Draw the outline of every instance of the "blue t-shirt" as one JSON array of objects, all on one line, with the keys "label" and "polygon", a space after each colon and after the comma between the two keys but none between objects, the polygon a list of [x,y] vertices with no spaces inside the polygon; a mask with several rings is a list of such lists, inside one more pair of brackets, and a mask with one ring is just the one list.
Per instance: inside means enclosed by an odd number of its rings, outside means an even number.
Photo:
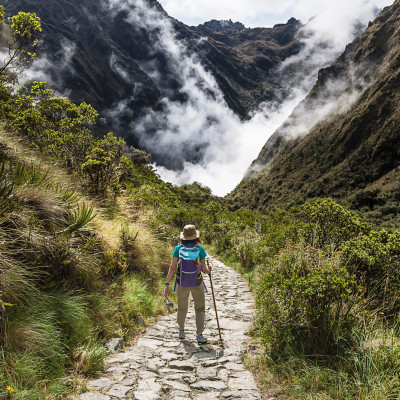
[{"label": "blue t-shirt", "polygon": [[[205,259],[207,254],[202,246],[197,245],[198,249],[199,248],[200,253],[199,257],[201,261],[202,260]],[[179,258],[179,250],[182,246],[182,243],[181,245],[177,245],[174,250],[172,256],[173,257]],[[184,246],[191,247],[196,246],[193,244],[187,244]]]}]

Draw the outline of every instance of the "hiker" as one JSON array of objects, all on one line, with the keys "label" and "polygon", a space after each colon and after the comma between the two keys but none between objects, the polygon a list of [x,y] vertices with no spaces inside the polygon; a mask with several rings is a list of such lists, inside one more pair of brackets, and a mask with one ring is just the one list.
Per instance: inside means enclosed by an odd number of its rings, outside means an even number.
[{"label": "hiker", "polygon": [[205,261],[206,253],[204,249],[200,244],[202,244],[199,233],[196,229],[194,225],[186,225],[180,235],[181,244],[175,247],[172,256],[172,260],[165,283],[164,296],[168,298],[170,291],[169,286],[175,273],[175,283],[174,292],[176,289],[178,304],[177,320],[179,328],[179,339],[185,339],[185,320],[188,309],[188,303],[190,292],[193,298],[196,318],[197,338],[198,344],[207,344],[207,338],[203,336],[205,315],[205,287],[201,273],[210,274],[212,267],[207,268]]}]

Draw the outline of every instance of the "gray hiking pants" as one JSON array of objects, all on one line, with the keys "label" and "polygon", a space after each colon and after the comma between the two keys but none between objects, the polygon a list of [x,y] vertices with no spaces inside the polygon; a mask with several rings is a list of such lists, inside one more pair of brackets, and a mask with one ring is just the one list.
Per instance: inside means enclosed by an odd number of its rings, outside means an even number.
[{"label": "gray hiking pants", "polygon": [[188,306],[189,294],[192,293],[192,297],[194,302],[196,321],[197,335],[201,334],[204,330],[205,310],[205,293],[203,281],[199,286],[193,287],[182,287],[177,283],[176,289],[178,305],[177,320],[180,330],[184,330],[186,316],[188,311]]}]

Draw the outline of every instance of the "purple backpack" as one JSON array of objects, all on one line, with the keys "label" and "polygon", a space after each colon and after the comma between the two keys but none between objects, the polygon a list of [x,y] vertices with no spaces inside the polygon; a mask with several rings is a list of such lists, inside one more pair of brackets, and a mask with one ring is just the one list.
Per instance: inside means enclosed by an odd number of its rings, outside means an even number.
[{"label": "purple backpack", "polygon": [[201,265],[199,260],[200,250],[197,246],[187,246],[183,245],[179,250],[179,263],[177,276],[177,280],[181,287],[195,287],[199,285],[202,281],[201,270]]}]

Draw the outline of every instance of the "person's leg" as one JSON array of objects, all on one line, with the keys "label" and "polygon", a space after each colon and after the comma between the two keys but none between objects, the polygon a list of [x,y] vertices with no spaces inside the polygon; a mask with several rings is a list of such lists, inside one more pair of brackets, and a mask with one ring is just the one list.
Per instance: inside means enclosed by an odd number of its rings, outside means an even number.
[{"label": "person's leg", "polygon": [[204,330],[205,310],[205,295],[204,286],[202,282],[199,286],[192,288],[191,289],[195,309],[196,321],[197,335],[201,334]]},{"label": "person's leg", "polygon": [[185,323],[185,319],[188,311],[188,301],[190,292],[189,288],[181,287],[178,283],[176,287],[176,288],[178,307],[177,316],[177,320],[180,332],[184,330]]}]

